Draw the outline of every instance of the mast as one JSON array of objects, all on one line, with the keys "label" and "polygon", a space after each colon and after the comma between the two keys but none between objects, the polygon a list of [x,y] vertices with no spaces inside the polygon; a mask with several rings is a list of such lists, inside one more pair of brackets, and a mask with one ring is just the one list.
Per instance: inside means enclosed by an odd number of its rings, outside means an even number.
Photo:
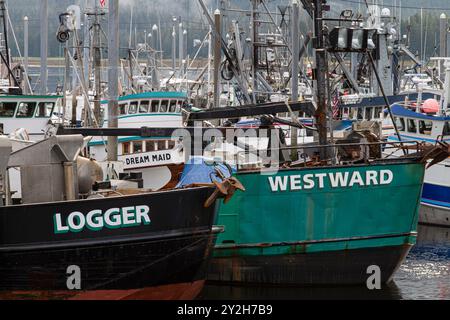
[{"label": "mast", "polygon": [[[299,77],[299,57],[300,53],[299,22],[299,4],[298,0],[292,0],[292,21],[291,19],[292,26],[292,69],[291,92],[291,99],[293,103],[297,103],[299,99],[299,91],[298,87]],[[291,146],[295,147],[298,143],[298,132],[297,128],[292,128],[291,142]],[[292,156],[294,157],[295,161],[298,153],[297,150],[293,150]]]},{"label": "mast", "polygon": [[179,25],[178,38],[179,42],[178,46],[179,56],[179,77],[182,78],[183,76],[183,58],[184,54],[183,52],[184,46],[183,37],[184,39],[183,30],[183,24],[181,21],[181,17],[179,17]]},{"label": "mast", "polygon": [[40,75],[41,79],[41,94],[43,95],[47,94],[48,82],[47,84],[48,74],[47,61],[48,53],[48,0],[41,0],[40,23],[41,49],[40,47],[41,61]]},{"label": "mast", "polygon": [[90,36],[89,15],[87,11],[89,2],[89,0],[85,0],[85,4],[84,8],[85,12],[84,14],[83,37],[84,48],[83,51],[83,58],[85,74],[85,82],[87,85],[89,89],[91,89],[90,78]]},{"label": "mast", "polygon": [[[108,128],[118,128],[118,98],[119,94],[118,90],[119,74],[119,0],[109,0],[109,29],[108,52],[109,67],[108,72],[109,87],[108,91],[109,95],[108,110]],[[107,145],[108,161],[117,161],[118,157],[118,138],[109,136]]]},{"label": "mast", "polygon": [[220,41],[222,28],[221,25],[221,13],[218,8],[214,13],[215,21],[216,35],[214,38],[214,77],[214,97],[213,108],[219,108],[220,102],[220,75],[221,53],[221,45]]},{"label": "mast", "polygon": [[316,39],[315,57],[316,59],[316,82],[317,104],[317,108],[315,116],[316,120],[316,126],[318,130],[319,138],[319,145],[327,145],[327,106],[326,99],[327,95],[326,84],[326,72],[327,68],[326,51],[324,40],[323,26],[323,22],[322,18],[323,14],[323,8],[322,6],[327,0],[314,0],[314,31]]},{"label": "mast", "polygon": [[159,69],[159,53],[157,49],[158,45],[158,34],[159,30],[157,25],[155,23],[152,28],[152,43],[153,55],[152,53],[153,58],[152,85],[152,89],[158,91],[160,90]]},{"label": "mast", "polygon": [[176,17],[173,17],[172,43],[172,68],[174,75],[176,72],[176,28],[175,24],[177,20]]},{"label": "mast", "polygon": [[258,31],[258,21],[259,17],[258,10],[258,0],[252,0],[251,23],[252,28],[252,32],[251,36],[253,48],[252,55],[252,59],[253,67],[252,65],[253,95],[253,102],[256,103],[256,95],[258,88],[258,82],[257,77],[259,62],[259,48],[256,42],[259,42]]},{"label": "mast", "polygon": [[95,82],[95,86],[94,109],[94,115],[97,123],[100,123],[101,111],[101,104],[100,106],[101,98],[101,52],[100,25],[99,16],[100,14],[98,2],[97,1],[95,5],[94,40],[94,62]]},{"label": "mast", "polygon": [[25,82],[24,86],[24,90],[26,94],[29,94],[31,90],[28,83],[29,67],[29,19],[26,15],[23,20],[24,22],[24,63],[25,77],[24,82]]},{"label": "mast", "polygon": [[0,1],[0,5],[1,17],[3,25],[3,34],[5,46],[4,51],[5,52],[4,56],[6,60],[8,65],[10,65],[11,60],[10,59],[9,48],[8,41],[8,37],[7,18],[7,13],[5,3],[5,1]]}]

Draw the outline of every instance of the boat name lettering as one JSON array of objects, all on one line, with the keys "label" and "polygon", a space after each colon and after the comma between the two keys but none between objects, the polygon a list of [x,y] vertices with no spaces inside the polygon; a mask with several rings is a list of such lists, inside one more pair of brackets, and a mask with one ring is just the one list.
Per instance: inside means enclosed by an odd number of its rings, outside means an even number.
[{"label": "boat name lettering", "polygon": [[374,170],[370,170],[365,172],[353,171],[355,172],[338,172],[322,173],[299,175],[281,176],[269,177],[268,179],[270,187],[273,192],[293,191],[317,189],[323,189],[328,187],[335,188],[343,188],[357,186],[364,186],[387,185],[392,184],[394,177],[392,170],[382,170],[378,171]]},{"label": "boat name lettering", "polygon": [[171,160],[171,155],[172,154],[169,153],[165,154],[156,154],[152,155],[138,156],[128,157],[125,159],[126,165],[136,165],[150,163],[154,162],[169,161]]},{"label": "boat name lettering", "polygon": [[149,207],[145,205],[119,208],[111,208],[103,212],[104,211],[98,209],[90,211],[86,215],[81,212],[76,211],[71,213],[64,219],[62,214],[60,213],[55,214],[53,218],[54,222],[54,230],[55,234],[62,234],[72,232],[74,233],[81,232],[86,228],[92,231],[100,231],[105,228],[112,229],[116,229],[144,225],[148,225],[152,222],[149,217]]}]

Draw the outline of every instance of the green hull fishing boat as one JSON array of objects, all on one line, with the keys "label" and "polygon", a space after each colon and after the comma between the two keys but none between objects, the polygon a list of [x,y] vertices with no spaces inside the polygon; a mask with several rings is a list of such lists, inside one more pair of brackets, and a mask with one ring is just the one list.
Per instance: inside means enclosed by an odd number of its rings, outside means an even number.
[{"label": "green hull fishing boat", "polygon": [[[236,119],[259,116],[260,128],[276,129],[276,122],[301,129],[314,131],[314,143],[300,146],[293,140],[289,149],[283,145],[286,140],[283,132],[275,139],[272,135],[266,148],[256,147],[249,140],[247,145],[237,138],[228,138],[228,143],[241,144],[243,152],[257,157],[258,161],[251,160],[238,151],[233,163],[239,166],[233,174],[247,190],[223,201],[228,206],[221,206],[217,223],[225,227],[225,232],[219,236],[207,280],[233,283],[265,285],[353,285],[366,284],[372,278],[384,283],[389,282],[416,241],[419,209],[425,168],[446,159],[450,152],[450,147],[444,143],[434,145],[422,145],[400,141],[396,144],[381,142],[379,137],[368,131],[353,131],[340,140],[334,139],[331,130],[332,116],[331,89],[335,84],[331,80],[327,54],[331,52],[337,55],[348,52],[365,54],[369,60],[391,117],[392,113],[372,55],[375,48],[372,37],[378,30],[365,28],[348,17],[332,20],[342,22],[339,27],[325,26],[324,10],[331,10],[324,0],[301,1],[314,22],[315,67],[312,73],[315,91],[313,111],[303,104],[304,109],[295,109],[299,98],[293,93],[291,103],[254,104],[233,108],[212,110],[189,116],[190,123],[215,119]],[[314,116],[313,127],[307,127],[298,122],[298,111],[307,116]],[[394,159],[381,157],[383,153],[391,154],[403,150],[404,156]],[[292,121],[276,117],[285,112],[290,113]],[[293,57],[292,74],[298,75],[297,63]],[[292,80],[292,92],[297,91],[297,80]],[[293,11],[297,12],[299,2],[293,1]],[[267,162],[264,152],[273,159]],[[265,166],[270,164],[273,168],[272,173]],[[226,61],[232,66],[233,58]],[[212,158],[220,153],[212,152]]]},{"label": "green hull fishing boat", "polygon": [[424,164],[407,159],[400,161],[378,161],[369,165],[291,169],[284,169],[273,175],[266,175],[259,172],[240,172],[235,175],[246,188],[246,192],[237,194],[227,205],[220,208],[218,224],[225,226],[225,232],[218,237],[208,280],[244,283],[327,285],[332,284],[361,284],[367,282],[369,266],[380,267],[382,283],[389,282],[417,239],[418,211],[425,168]]}]

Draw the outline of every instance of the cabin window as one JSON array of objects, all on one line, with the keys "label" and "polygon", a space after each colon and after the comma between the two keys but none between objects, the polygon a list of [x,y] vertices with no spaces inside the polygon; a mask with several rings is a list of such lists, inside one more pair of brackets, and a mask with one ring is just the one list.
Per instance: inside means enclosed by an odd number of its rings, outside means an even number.
[{"label": "cabin window", "polygon": [[405,131],[405,120],[402,118],[395,118],[396,125],[398,130],[401,131]]},{"label": "cabin window", "polygon": [[34,112],[36,107],[36,103],[34,102],[21,102],[20,104],[19,102],[18,110],[16,116],[18,118],[29,118],[33,117]]},{"label": "cabin window", "polygon": [[0,102],[0,117],[12,117],[14,116],[17,105],[17,103],[11,102]]},{"label": "cabin window", "polygon": [[141,141],[135,141],[133,144],[133,153],[142,153],[143,151],[143,142]]},{"label": "cabin window", "polygon": [[128,114],[135,114],[137,113],[138,103],[137,101],[134,101],[130,103],[128,111]]},{"label": "cabin window", "polygon": [[176,100],[172,100],[170,101],[170,105],[169,112],[171,113],[175,113],[176,111],[176,106],[177,102]]},{"label": "cabin window", "polygon": [[370,108],[365,108],[365,120],[370,121],[372,120],[372,110],[374,109]]},{"label": "cabin window", "polygon": [[139,113],[148,113],[149,111],[149,106],[150,102],[148,101],[141,101],[140,104],[139,109]]},{"label": "cabin window", "polygon": [[413,133],[417,133],[417,128],[416,121],[412,119],[408,119],[408,129],[407,127],[408,132]]},{"label": "cabin window", "polygon": [[348,107],[344,107],[343,110],[343,118],[349,118],[350,112],[349,108]]},{"label": "cabin window", "polygon": [[450,134],[450,122],[446,122],[444,126],[443,135],[445,136],[449,136]]},{"label": "cabin window", "polygon": [[157,113],[159,109],[159,107],[160,101],[158,100],[153,100],[151,103],[151,111],[149,112],[156,113]]},{"label": "cabin window", "polygon": [[176,113],[180,113],[181,112],[182,102],[183,101],[178,100],[180,101],[177,101],[176,109],[175,111]]},{"label": "cabin window", "polygon": [[159,112],[162,113],[168,112],[169,101],[168,100],[165,100],[161,101],[161,104]]},{"label": "cabin window", "polygon": [[170,150],[174,149],[176,144],[175,141],[171,140],[168,142],[168,149]]},{"label": "cabin window", "polygon": [[383,113],[383,108],[381,107],[375,107],[374,112],[374,119],[380,119],[381,117],[382,111]]},{"label": "cabin window", "polygon": [[152,152],[156,150],[155,141],[149,140],[147,141],[146,142],[146,151],[148,152]]},{"label": "cabin window", "polygon": [[54,107],[55,103],[51,102],[40,102],[37,108],[35,116],[38,117],[43,117],[48,118],[52,116],[52,114]]},{"label": "cabin window", "polygon": [[419,131],[421,134],[430,135],[432,134],[433,124],[433,122],[431,121],[419,121]]},{"label": "cabin window", "polygon": [[126,115],[127,113],[127,104],[120,104],[119,107],[119,115]]},{"label": "cabin window", "polygon": [[364,119],[363,114],[363,110],[364,112],[363,108],[358,108],[357,111],[357,120],[362,120]]},{"label": "cabin window", "polygon": [[166,141],[164,140],[160,141],[158,141],[157,146],[158,150],[166,150]]},{"label": "cabin window", "polygon": [[122,144],[122,151],[123,155],[126,155],[131,154],[131,143],[129,142],[127,142]]}]

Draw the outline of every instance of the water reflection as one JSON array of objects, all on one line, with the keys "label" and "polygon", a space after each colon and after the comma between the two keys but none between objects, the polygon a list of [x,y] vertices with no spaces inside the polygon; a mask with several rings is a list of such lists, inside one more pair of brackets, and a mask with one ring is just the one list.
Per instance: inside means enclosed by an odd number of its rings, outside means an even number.
[{"label": "water reflection", "polygon": [[450,299],[450,228],[441,228],[429,226],[419,226],[419,232],[418,243],[411,251],[405,262],[395,275],[394,282],[380,290],[371,291],[364,287],[316,287],[312,288],[241,286],[229,286],[208,284],[198,299],[205,300],[331,300],[354,299],[375,300],[379,299],[386,300],[413,299]]},{"label": "water reflection", "polygon": [[395,281],[401,292],[403,299],[450,299],[450,228],[443,228],[428,226],[420,226],[419,231],[418,243],[411,251],[405,262],[398,271],[395,277]]}]

